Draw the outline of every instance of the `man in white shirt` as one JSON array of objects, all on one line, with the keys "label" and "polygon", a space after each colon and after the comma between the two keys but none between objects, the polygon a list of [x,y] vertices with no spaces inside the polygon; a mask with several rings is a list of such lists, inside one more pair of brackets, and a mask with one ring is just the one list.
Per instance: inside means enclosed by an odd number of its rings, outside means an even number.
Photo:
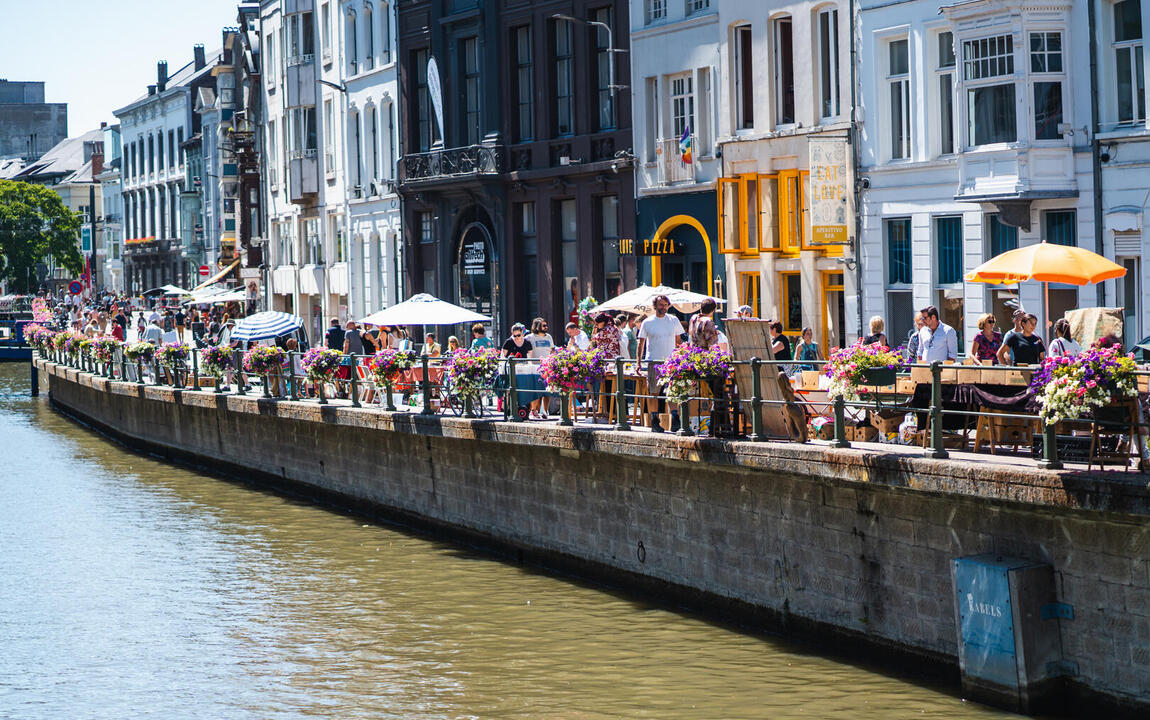
[{"label": "man in white shirt", "polygon": [[930,305],[920,311],[925,326],[919,332],[918,361],[922,363],[942,362],[957,360],[958,348],[957,334],[953,327],[941,322],[936,306]]},{"label": "man in white shirt", "polygon": [[664,401],[656,397],[663,393],[658,383],[659,375],[658,366],[672,354],[679,343],[683,330],[682,325],[676,317],[667,313],[672,304],[664,294],[655,297],[653,302],[655,314],[645,319],[640,326],[638,337],[638,355],[641,360],[645,361],[648,381],[647,395],[653,396],[647,400],[647,407],[651,417],[652,432],[659,433],[663,432],[658,413]]},{"label": "man in white shirt", "polygon": [[585,332],[574,322],[569,322],[566,326],[565,330],[569,340],[567,347],[571,349],[588,350],[590,343],[589,338]]}]

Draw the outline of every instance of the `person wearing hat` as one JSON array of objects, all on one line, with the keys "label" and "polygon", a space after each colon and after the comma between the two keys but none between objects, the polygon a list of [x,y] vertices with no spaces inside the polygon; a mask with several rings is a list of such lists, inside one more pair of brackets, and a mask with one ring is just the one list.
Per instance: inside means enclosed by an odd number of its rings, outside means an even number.
[{"label": "person wearing hat", "polygon": [[754,319],[753,311],[750,305],[745,304],[740,306],[737,310],[737,319]]}]

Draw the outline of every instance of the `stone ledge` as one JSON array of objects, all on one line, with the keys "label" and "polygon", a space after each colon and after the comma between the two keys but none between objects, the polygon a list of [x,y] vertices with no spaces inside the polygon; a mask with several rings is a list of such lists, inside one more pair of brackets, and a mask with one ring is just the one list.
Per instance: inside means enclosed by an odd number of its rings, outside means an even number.
[{"label": "stone ledge", "polygon": [[564,453],[595,452],[659,460],[681,470],[686,462],[693,468],[744,468],[769,473],[783,473],[854,483],[872,483],[914,491],[956,495],[1075,510],[1150,516],[1150,476],[1136,473],[1042,469],[1011,464],[973,463],[952,459],[942,460],[857,449],[836,449],[821,445],[778,442],[733,441],[586,428],[436,416],[268,398],[185,390],[110,380],[36,358],[40,371],[105,392],[195,407],[408,434],[554,448]]}]

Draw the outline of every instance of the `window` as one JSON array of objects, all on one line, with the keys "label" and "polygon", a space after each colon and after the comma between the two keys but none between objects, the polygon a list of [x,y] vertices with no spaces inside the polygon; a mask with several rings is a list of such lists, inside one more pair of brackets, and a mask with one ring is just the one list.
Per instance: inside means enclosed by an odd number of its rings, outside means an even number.
[{"label": "window", "polygon": [[352,126],[350,149],[349,156],[350,154],[351,164],[355,171],[355,187],[361,189],[363,185],[362,149],[361,148],[362,136],[360,115],[357,113],[351,113],[350,118]]},{"label": "window", "polygon": [[159,169],[163,170],[165,166],[164,158],[165,152],[165,143],[162,129],[158,135],[157,150],[157,160],[156,164]]},{"label": "window", "polygon": [[305,157],[314,155],[316,150],[316,115],[314,107],[289,108],[288,117],[291,127],[290,136],[291,144],[290,148],[292,158]]},{"label": "window", "polygon": [[395,108],[394,103],[387,103],[387,113],[388,125],[386,139],[388,146],[388,165],[386,169],[386,178],[395,180],[395,171],[397,163],[396,151],[397,141],[396,133]]},{"label": "window", "polygon": [[[608,42],[608,32],[601,27],[593,26],[595,30],[596,54],[596,84],[598,107],[597,130],[614,129],[616,125],[615,112],[615,101],[611,84],[611,68],[614,61]],[[592,14],[592,19],[612,27],[610,8],[605,7],[594,10]]]},{"label": "window", "polygon": [[753,317],[761,317],[761,304],[760,275],[756,272],[739,272],[739,296],[740,304],[750,305]]},{"label": "window", "polygon": [[363,10],[364,14],[364,47],[365,65],[367,70],[373,69],[375,65],[374,48],[374,35],[373,14],[370,5],[365,5]]},{"label": "window", "polygon": [[655,162],[657,158],[657,152],[660,128],[659,82],[657,77],[647,77],[645,83],[645,158],[647,162]]},{"label": "window", "polygon": [[572,30],[570,21],[553,21],[555,36],[554,54],[555,68],[555,134],[561,136],[573,134],[574,109]]},{"label": "window", "polygon": [[417,212],[418,221],[420,244],[430,244],[434,242],[432,223],[432,212]]},{"label": "window", "polygon": [[577,282],[578,273],[576,200],[572,199],[559,201],[560,237],[560,258],[563,281],[562,289],[565,296],[564,316],[568,316],[574,309],[574,303],[570,288],[571,282]]},{"label": "window", "polygon": [[754,127],[754,72],[752,48],[752,28],[749,24],[735,27],[735,41],[733,45],[735,53],[732,63],[734,68],[736,111],[736,128],[741,129],[749,129]]},{"label": "window", "polygon": [[324,265],[324,254],[319,232],[319,222],[317,218],[310,218],[303,221],[305,239],[307,256],[306,259],[306,264],[319,265]]},{"label": "window", "polygon": [[513,46],[515,50],[515,71],[514,84],[517,109],[516,139],[519,143],[534,139],[534,121],[533,68],[530,26],[523,26],[513,29]]},{"label": "window", "polygon": [[[181,148],[184,142],[184,131],[182,126],[177,129],[177,148]],[[179,165],[183,165],[183,160],[182,151],[177,153],[177,162]]]},{"label": "window", "polygon": [[325,60],[329,60],[332,56],[331,28],[330,7],[330,3],[324,3],[321,8],[321,31],[322,55]]},{"label": "window", "polygon": [[[357,39],[357,26],[355,12],[349,12],[346,18],[345,28],[346,46],[347,71],[349,75],[353,75],[358,72],[357,59],[358,48]],[[426,64],[426,58],[424,58],[424,67]]]},{"label": "window", "polygon": [[935,265],[937,269],[937,285],[953,285],[962,283],[963,260],[962,243],[962,217],[940,217],[935,219],[936,251]]},{"label": "window", "polygon": [[330,224],[332,235],[335,239],[335,263],[346,263],[349,259],[347,245],[347,240],[342,227],[338,227],[338,218],[332,217],[330,220]]},{"label": "window", "polygon": [[907,38],[888,42],[888,68],[887,77],[890,105],[891,159],[906,159],[910,157],[909,47]]},{"label": "window", "polygon": [[378,179],[378,114],[374,105],[369,105],[365,110],[363,119],[364,125],[364,158],[368,179],[373,181]]},{"label": "window", "polygon": [[1008,225],[1002,222],[998,214],[989,214],[987,218],[987,228],[989,239],[989,249],[990,257],[994,257],[1008,251],[1018,248],[1017,227]]},{"label": "window", "polygon": [[[1045,78],[1034,83],[1035,140],[1056,140],[1062,137],[1057,127],[1063,123],[1063,86],[1060,79],[1049,79]],[[1061,32],[1035,32],[1030,34],[1030,68],[1033,75],[1060,75],[1063,71]]]},{"label": "window", "polygon": [[949,32],[943,32],[938,34],[938,69],[940,116],[940,153],[944,155],[954,154],[957,150],[955,140],[954,87],[956,60],[953,41],[953,34]]},{"label": "window", "polygon": [[177,155],[174,130],[168,130],[168,146],[169,150],[168,157],[168,162],[170,167],[175,168]]},{"label": "window", "polygon": [[1114,47],[1116,66],[1118,121],[1123,124],[1141,123],[1146,118],[1145,97],[1145,81],[1143,61],[1143,42],[1140,0],[1123,0],[1114,4]]},{"label": "window", "polygon": [[801,332],[803,326],[802,309],[802,291],[801,274],[797,272],[780,273],[781,298],[780,309],[780,321],[783,325],[784,332]]},{"label": "window", "polygon": [[471,37],[462,41],[461,46],[465,114],[464,121],[464,134],[465,144],[470,145],[478,144],[481,137],[480,115],[479,60],[477,38]]},{"label": "window", "polygon": [[911,242],[911,218],[900,218],[885,221],[887,241],[887,285],[902,285],[909,286],[912,281]]},{"label": "window", "polygon": [[416,86],[414,95],[416,99],[414,111],[416,115],[417,145],[420,152],[425,152],[429,149],[433,141],[430,94],[428,89],[427,74],[428,52],[425,48],[413,52],[413,64],[415,68],[415,80]]},{"label": "window", "polygon": [[276,55],[275,48],[275,37],[273,33],[268,33],[265,40],[266,50],[266,70],[269,90],[274,90],[275,82]]},{"label": "window", "polygon": [[155,173],[155,138],[153,135],[149,135],[148,140],[148,173]]},{"label": "window", "polygon": [[821,117],[829,118],[838,116],[840,111],[838,9],[822,10],[818,15],[819,53],[819,73],[821,97]]},{"label": "window", "polygon": [[385,2],[380,4],[380,55],[382,64],[386,64],[391,62],[391,43],[390,20],[390,13],[389,4]]},{"label": "window", "polygon": [[797,255],[805,245],[806,214],[805,187],[806,174],[796,170],[780,171],[777,184],[778,200],[779,248],[786,255]]},{"label": "window", "polygon": [[324,100],[324,138],[325,160],[325,172],[329,172],[335,169],[335,160],[334,115],[333,101],[328,98]]},{"label": "window", "polygon": [[662,19],[666,18],[667,9],[666,6],[666,0],[646,0],[645,9],[646,23],[650,23]]},{"label": "window", "polygon": [[686,13],[688,16],[709,9],[710,5],[710,0],[686,0]]},{"label": "window", "polygon": [[521,300],[524,317],[535,317],[539,313],[538,290],[538,272],[537,257],[538,253],[535,202],[517,203],[518,231],[518,249],[523,261],[522,271]]},{"label": "window", "polygon": [[981,81],[1014,75],[1013,37],[1008,35],[1002,35],[963,42],[963,77],[967,85],[968,125],[968,143],[973,146],[1017,141],[1015,94],[1014,82],[1003,84],[988,84]]},{"label": "window", "polygon": [[1049,243],[1073,247],[1077,245],[1076,230],[1076,210],[1052,210],[1044,213],[1044,240]]},{"label": "window", "polygon": [[782,125],[795,123],[795,95],[792,35],[792,23],[790,17],[774,21],[775,94],[776,102],[776,124]]},{"label": "window", "polygon": [[619,247],[619,204],[618,197],[614,195],[600,197],[600,224],[603,267],[605,284],[602,290],[602,297],[608,298],[617,296],[621,288],[621,281]]},{"label": "window", "polygon": [[277,150],[277,146],[276,123],[275,119],[269,119],[267,135],[268,161],[269,185],[273,190],[278,186],[277,169],[278,171]]},{"label": "window", "polygon": [[671,92],[672,126],[675,139],[680,139],[685,134],[690,135],[694,126],[694,109],[693,78],[688,74],[675,77],[670,80]]}]

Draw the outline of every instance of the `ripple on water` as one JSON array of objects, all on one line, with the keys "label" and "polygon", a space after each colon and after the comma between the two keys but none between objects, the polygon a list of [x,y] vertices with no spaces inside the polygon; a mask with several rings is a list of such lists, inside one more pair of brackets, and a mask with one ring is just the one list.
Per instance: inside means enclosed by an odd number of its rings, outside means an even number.
[{"label": "ripple on water", "polygon": [[878,670],[824,658],[774,639],[747,635],[596,587],[527,571],[457,547],[225,482],[135,455],[62,417],[26,394],[27,366],[0,366],[0,493],[0,718],[328,718],[773,718],[986,718],[1007,716]]}]

